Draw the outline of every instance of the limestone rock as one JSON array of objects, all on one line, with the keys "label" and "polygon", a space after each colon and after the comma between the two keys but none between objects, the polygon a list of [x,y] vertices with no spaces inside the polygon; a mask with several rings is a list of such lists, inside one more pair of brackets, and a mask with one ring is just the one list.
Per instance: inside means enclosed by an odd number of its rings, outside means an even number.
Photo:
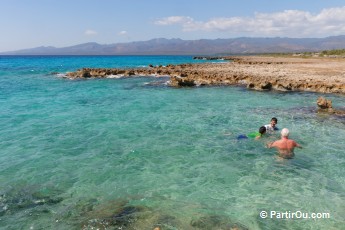
[{"label": "limestone rock", "polygon": [[330,100],[328,100],[323,97],[319,97],[317,100],[317,104],[319,108],[319,109],[326,110],[333,110],[332,105],[332,101]]},{"label": "limestone rock", "polygon": [[[66,74],[66,77],[71,79],[94,78],[104,78],[108,76],[115,75],[122,77],[151,76],[170,76],[170,85],[174,87],[186,86],[215,85],[247,85],[248,89],[268,91],[272,89],[282,91],[304,91],[326,93],[334,93],[345,94],[345,80],[344,76],[345,68],[345,60],[337,60],[290,58],[263,57],[257,56],[242,56],[240,57],[229,57],[225,60],[233,60],[227,63],[214,63],[188,64],[160,66],[153,66],[152,64],[145,68],[116,69],[96,68],[84,68],[71,73]],[[326,106],[327,110],[331,109]]]},{"label": "limestone rock", "polygon": [[345,114],[345,110],[333,109],[332,105],[332,101],[327,99],[323,97],[319,97],[317,100],[317,104],[319,109],[318,112],[324,112],[332,114],[339,116],[344,116]]}]

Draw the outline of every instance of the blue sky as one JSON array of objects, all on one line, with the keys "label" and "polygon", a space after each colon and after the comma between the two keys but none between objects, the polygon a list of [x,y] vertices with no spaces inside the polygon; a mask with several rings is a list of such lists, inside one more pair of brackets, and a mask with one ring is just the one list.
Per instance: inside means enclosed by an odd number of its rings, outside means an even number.
[{"label": "blue sky", "polygon": [[336,35],[345,35],[345,0],[288,0],[284,1],[270,0],[134,0],[0,0],[0,52],[43,46],[65,47],[88,42],[95,42],[103,44],[149,40],[155,38],[208,39],[242,37],[324,37]]}]

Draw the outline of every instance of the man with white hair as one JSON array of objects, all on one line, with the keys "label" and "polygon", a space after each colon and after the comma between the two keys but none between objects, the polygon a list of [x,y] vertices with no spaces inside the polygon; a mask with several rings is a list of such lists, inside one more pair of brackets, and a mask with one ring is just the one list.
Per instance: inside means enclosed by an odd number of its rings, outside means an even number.
[{"label": "man with white hair", "polygon": [[287,128],[283,128],[281,132],[281,139],[267,144],[267,147],[270,148],[274,147],[278,150],[280,157],[288,159],[290,159],[294,157],[294,149],[295,147],[302,148],[302,146],[297,143],[293,140],[288,138],[289,134],[289,130]]}]

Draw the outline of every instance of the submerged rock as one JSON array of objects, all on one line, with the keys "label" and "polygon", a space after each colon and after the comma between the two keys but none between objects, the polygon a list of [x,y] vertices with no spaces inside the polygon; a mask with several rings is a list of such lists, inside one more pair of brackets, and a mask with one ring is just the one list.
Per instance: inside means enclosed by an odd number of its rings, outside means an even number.
[{"label": "submerged rock", "polygon": [[126,206],[119,210],[114,215],[109,218],[109,221],[110,225],[120,227],[125,227],[135,220],[136,216],[137,213],[143,210],[143,208],[134,206]]},{"label": "submerged rock", "polygon": [[166,205],[162,210],[159,206],[154,208],[137,204],[142,201],[117,199],[118,200],[109,201],[93,206],[92,210],[82,213],[78,212],[76,217],[75,215],[72,219],[79,219],[79,223],[74,227],[84,229],[106,229],[110,230],[117,229],[136,230],[140,229],[155,230],[183,229],[198,230],[245,230],[249,228],[240,223],[232,221],[227,215],[210,215],[195,217],[189,217],[184,215],[185,211],[183,207],[177,211],[175,204],[170,208],[174,209],[167,212],[164,211]]},{"label": "submerged rock", "polygon": [[186,86],[190,87],[192,86],[196,86],[196,84],[194,80],[185,79],[184,77],[175,76],[171,78],[174,80],[171,81],[171,85],[174,86]]},{"label": "submerged rock", "polygon": [[101,205],[97,207],[93,206],[93,207],[89,212],[83,213],[88,219],[82,223],[82,229],[131,229],[131,226],[136,223],[137,220],[143,217],[143,216],[148,209],[144,207],[140,206],[136,206],[130,205],[126,202],[122,200],[117,200],[119,201],[109,202],[105,205]]},{"label": "submerged rock", "polygon": [[236,223],[232,222],[229,218],[221,216],[215,215],[212,215],[208,216],[202,217],[196,220],[191,221],[190,225],[196,229],[211,230],[248,230],[248,228],[240,223]]},{"label": "submerged rock", "polygon": [[63,198],[59,196],[55,196],[60,192],[54,189],[50,189],[47,191],[41,190],[33,186],[26,186],[28,187],[17,188],[13,188],[0,194],[0,216],[8,213],[12,214],[19,211],[27,209],[31,209],[35,208],[39,206],[49,205],[54,205],[59,203],[63,201]]},{"label": "submerged rock", "polygon": [[84,215],[88,216],[88,219],[82,223],[82,229],[125,229],[129,230],[144,229],[153,229],[157,230],[172,229],[185,229],[181,228],[181,224],[177,218],[173,216],[169,215],[156,211],[144,206],[131,205],[128,203],[123,203],[121,200],[118,204],[116,201],[111,205],[107,205],[96,208],[95,209]]}]

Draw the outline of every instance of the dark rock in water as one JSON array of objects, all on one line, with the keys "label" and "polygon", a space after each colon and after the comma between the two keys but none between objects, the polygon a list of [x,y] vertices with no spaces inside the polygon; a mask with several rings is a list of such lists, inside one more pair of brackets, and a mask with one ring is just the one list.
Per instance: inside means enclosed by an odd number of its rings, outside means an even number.
[{"label": "dark rock in water", "polygon": [[8,206],[5,194],[1,194],[0,197],[0,216],[4,215],[8,209]]},{"label": "dark rock in water", "polygon": [[241,224],[237,223],[233,223],[229,218],[216,215],[210,215],[212,216],[208,216],[202,217],[197,220],[195,220],[191,221],[190,225],[195,228],[200,229],[211,230],[215,229],[220,230],[247,230],[249,229],[245,226]]},{"label": "dark rock in water", "polygon": [[164,230],[166,226],[170,228],[173,229],[177,228],[180,224],[176,217],[169,215],[162,215],[157,219],[156,224],[157,227],[162,226]]},{"label": "dark rock in water", "polygon": [[90,212],[94,210],[94,207],[98,204],[98,200],[96,199],[90,199],[86,200],[79,200],[75,206],[72,208],[76,210],[81,214],[79,215],[85,215],[85,214]]},{"label": "dark rock in water", "polygon": [[262,90],[271,90],[272,88],[272,83],[268,82],[265,82],[260,85],[260,86]]},{"label": "dark rock in water", "polygon": [[87,222],[82,223],[82,228],[85,229],[132,229],[132,225],[133,225],[141,218],[143,218],[144,214],[148,209],[144,207],[140,206],[136,206],[128,205],[128,203],[120,201],[120,202],[109,203],[104,206],[97,207],[93,207],[89,212],[82,214],[89,216]]},{"label": "dark rock in water", "polygon": [[184,221],[187,219],[182,220],[175,216],[165,212],[159,208],[155,210],[146,206],[134,205],[132,199],[131,202],[120,200],[109,201],[105,204],[101,204],[97,207],[94,207],[92,211],[82,214],[82,229],[119,229],[136,230],[140,229],[156,230],[179,229],[222,230],[245,230],[249,228],[239,223],[231,221],[229,217],[221,215],[212,215],[206,216],[190,221]]},{"label": "dark rock in water", "polygon": [[272,83],[268,82],[255,82],[257,83],[250,82],[249,84],[248,82],[247,88],[251,89],[267,91],[272,90]]},{"label": "dark rock in water", "polygon": [[183,79],[185,78],[183,77],[177,76],[173,76],[172,79],[174,79],[174,84],[176,84],[172,86],[189,86],[187,87],[195,86],[197,85],[194,80]]},{"label": "dark rock in water", "polygon": [[116,213],[110,218],[108,219],[109,223],[111,226],[115,226],[121,228],[126,227],[135,221],[136,217],[136,214],[141,211],[142,211],[142,208],[133,206],[126,206],[128,207],[124,207]]},{"label": "dark rock in water", "polygon": [[83,77],[81,78],[90,78],[91,76],[92,75],[88,72],[83,72],[81,76]]},{"label": "dark rock in water", "polygon": [[0,195],[0,216],[8,213],[12,214],[21,210],[26,209],[30,209],[45,205],[54,205],[59,203],[63,201],[63,198],[55,195],[58,191],[51,189],[48,191],[38,190],[32,186],[24,187],[18,189],[12,188],[8,191],[4,192]]}]

